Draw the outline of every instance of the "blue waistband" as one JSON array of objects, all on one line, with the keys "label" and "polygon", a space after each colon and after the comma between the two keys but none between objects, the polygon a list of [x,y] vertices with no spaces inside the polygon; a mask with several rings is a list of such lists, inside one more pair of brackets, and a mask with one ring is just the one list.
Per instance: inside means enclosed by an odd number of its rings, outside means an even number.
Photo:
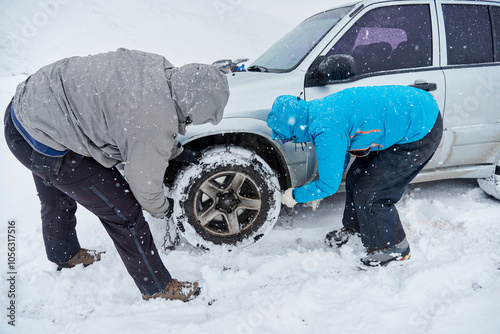
[{"label": "blue waistband", "polygon": [[61,151],[56,150],[49,147],[39,142],[30,135],[24,128],[18,120],[16,116],[15,117],[14,106],[12,102],[11,109],[11,117],[16,127],[22,134],[25,139],[30,142],[33,148],[39,152],[43,154],[48,156],[59,157],[63,156],[69,152],[69,150]]}]

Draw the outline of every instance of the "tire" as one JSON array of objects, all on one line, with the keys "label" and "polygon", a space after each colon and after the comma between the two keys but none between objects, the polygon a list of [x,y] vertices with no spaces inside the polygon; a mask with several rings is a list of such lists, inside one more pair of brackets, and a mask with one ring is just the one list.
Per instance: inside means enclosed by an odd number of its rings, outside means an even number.
[{"label": "tire", "polygon": [[499,156],[494,167],[494,170],[491,176],[487,178],[478,179],[478,183],[481,188],[488,194],[500,200],[500,156]]},{"label": "tire", "polygon": [[227,147],[218,146],[203,153],[199,165],[190,165],[179,172],[175,180],[175,186],[172,193],[176,204],[175,211],[175,219],[182,235],[192,245],[208,249],[221,246],[234,247],[245,247],[253,244],[265,235],[274,225],[277,220],[281,205],[279,183],[275,173],[264,160],[249,150],[233,146]]}]

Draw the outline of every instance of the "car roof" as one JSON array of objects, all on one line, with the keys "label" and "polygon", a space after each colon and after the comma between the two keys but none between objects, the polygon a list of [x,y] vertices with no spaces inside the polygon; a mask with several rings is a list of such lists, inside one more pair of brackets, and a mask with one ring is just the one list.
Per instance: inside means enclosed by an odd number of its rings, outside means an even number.
[{"label": "car roof", "polygon": [[[402,1],[400,2],[410,1],[408,0],[362,0],[360,1],[356,1],[350,2],[327,9],[321,12],[315,14],[310,17],[312,17],[321,13],[339,8],[351,6],[354,6],[353,11],[356,11],[367,5],[374,4],[372,3],[393,2],[397,2]],[[447,1],[451,1],[472,2],[470,3],[479,2],[487,2],[500,3],[500,1],[498,0],[449,0]],[[359,5],[361,6],[356,6]]]}]

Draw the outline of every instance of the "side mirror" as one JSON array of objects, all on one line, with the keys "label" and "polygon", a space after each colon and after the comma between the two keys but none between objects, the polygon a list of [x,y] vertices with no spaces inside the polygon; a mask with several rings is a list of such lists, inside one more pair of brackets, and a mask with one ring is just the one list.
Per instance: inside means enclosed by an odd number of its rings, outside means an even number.
[{"label": "side mirror", "polygon": [[311,66],[306,77],[306,87],[321,86],[334,82],[348,79],[354,76],[356,71],[356,65],[353,56],[342,54],[341,54],[318,58]]}]

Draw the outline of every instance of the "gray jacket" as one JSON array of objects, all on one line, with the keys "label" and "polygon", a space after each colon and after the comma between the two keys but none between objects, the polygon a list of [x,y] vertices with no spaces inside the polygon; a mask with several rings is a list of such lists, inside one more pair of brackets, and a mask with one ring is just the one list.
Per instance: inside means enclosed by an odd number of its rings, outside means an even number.
[{"label": "gray jacket", "polygon": [[14,99],[15,114],[22,127],[37,141],[58,151],[70,150],[82,155],[91,157],[107,168],[124,161],[124,174],[136,198],[143,208],[155,217],[162,217],[169,207],[164,194],[163,179],[170,158],[180,154],[176,138],[178,133],[185,134],[185,121],[189,118],[193,124],[219,123],[229,96],[227,78],[215,67],[210,65],[190,64],[177,68],[162,56],[133,50],[120,49],[116,51],[85,57],[73,57],[64,59],[42,68],[18,86]]}]

